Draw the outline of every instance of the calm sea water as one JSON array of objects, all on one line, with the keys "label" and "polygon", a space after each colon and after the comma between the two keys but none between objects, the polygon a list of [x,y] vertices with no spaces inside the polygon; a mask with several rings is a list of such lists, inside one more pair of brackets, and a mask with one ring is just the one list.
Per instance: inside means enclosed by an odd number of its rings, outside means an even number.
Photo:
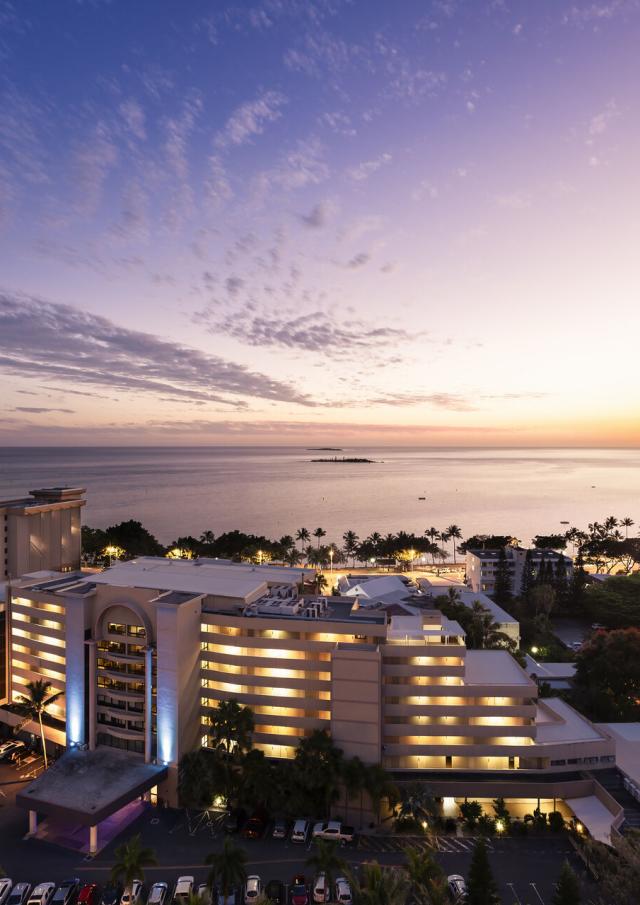
[{"label": "calm sea water", "polygon": [[311,530],[319,526],[328,531],[326,541],[339,540],[346,529],[354,529],[362,538],[374,530],[384,533],[402,530],[421,533],[431,525],[443,529],[455,522],[466,536],[476,533],[509,533],[528,542],[533,535],[562,530],[561,520],[581,527],[610,515],[630,516],[640,524],[640,450],[357,448],[337,454],[364,456],[378,460],[375,464],[320,464],[309,461],[315,456],[333,455],[296,448],[7,448],[0,450],[0,499],[20,495],[37,486],[78,485],[88,488],[84,522],[100,528],[131,517],[141,521],[166,544],[180,535],[211,529],[217,534],[235,528],[276,538],[304,526]]}]

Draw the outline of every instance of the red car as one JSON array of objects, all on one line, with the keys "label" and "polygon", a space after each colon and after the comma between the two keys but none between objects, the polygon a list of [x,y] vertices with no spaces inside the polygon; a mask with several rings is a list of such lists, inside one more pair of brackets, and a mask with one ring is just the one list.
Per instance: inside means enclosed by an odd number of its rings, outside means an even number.
[{"label": "red car", "polygon": [[289,893],[290,897],[290,905],[309,905],[309,896],[307,887],[305,881],[305,877],[301,875],[297,875],[293,878]]},{"label": "red car", "polygon": [[78,905],[98,905],[100,898],[100,889],[97,883],[91,883],[89,884],[85,884],[81,889],[78,898]]}]

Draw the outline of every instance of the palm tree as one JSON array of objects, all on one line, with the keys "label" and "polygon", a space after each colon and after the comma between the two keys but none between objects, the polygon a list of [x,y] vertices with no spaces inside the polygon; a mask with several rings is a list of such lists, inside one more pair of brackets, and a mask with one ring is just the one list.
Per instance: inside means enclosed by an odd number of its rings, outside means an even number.
[{"label": "palm tree", "polygon": [[625,538],[628,539],[628,528],[634,525],[634,520],[630,517],[625,517],[620,520],[620,525],[625,528]]},{"label": "palm tree", "polygon": [[394,783],[389,773],[379,764],[373,764],[367,765],[364,778],[364,787],[370,798],[373,810],[376,816],[378,822],[380,822],[380,810],[382,799],[386,797],[390,804],[397,799],[399,795],[398,788]]},{"label": "palm tree", "polygon": [[406,846],[405,851],[407,859],[406,869],[412,886],[413,898],[415,902],[438,902],[442,899],[441,893],[447,890],[442,869],[435,859],[431,851],[427,850],[421,850],[412,846]]},{"label": "palm tree", "polygon": [[334,879],[339,875],[341,875],[347,870],[347,864],[345,860],[339,856],[336,842],[332,840],[317,839],[315,853],[309,857],[306,863],[316,874],[321,873],[325,874],[328,889],[332,891]]},{"label": "palm tree", "polygon": [[212,888],[216,884],[225,904],[234,887],[243,885],[247,876],[246,866],[247,856],[244,850],[235,843],[233,839],[227,836],[220,851],[210,853],[205,859],[205,863],[212,866],[207,880]]},{"label": "palm tree", "polygon": [[25,720],[15,729],[17,733],[28,720],[37,720],[40,727],[45,770],[48,766],[48,762],[43,722],[43,716],[52,704],[65,694],[61,691],[50,695],[51,683],[44,680],[28,681],[26,688],[28,693],[26,695],[20,694],[17,701],[20,711],[25,715]]},{"label": "palm tree", "polygon": [[130,887],[135,879],[144,880],[144,867],[158,865],[153,848],[141,846],[141,835],[137,834],[115,849],[115,862],[111,871],[111,878],[114,883],[122,880],[126,889]]},{"label": "palm tree", "polygon": [[294,548],[289,549],[284,558],[286,563],[291,567],[295,566],[299,563],[301,558],[301,554]]},{"label": "palm tree", "polygon": [[313,536],[317,538],[317,545],[319,548],[320,540],[320,539],[326,536],[327,532],[323,529],[319,527],[313,532]]},{"label": "palm tree", "polygon": [[354,567],[355,561],[355,555],[357,551],[359,538],[357,534],[352,530],[348,530],[343,534],[344,548],[346,555],[352,557],[352,567]]},{"label": "palm tree", "polygon": [[206,530],[201,533],[200,540],[203,544],[209,545],[213,544],[215,540],[215,536],[212,530]]},{"label": "palm tree", "polygon": [[328,582],[326,578],[323,574],[319,572],[316,576],[315,582],[316,586],[316,591],[318,594],[322,594],[328,586]]},{"label": "palm tree", "polygon": [[248,751],[252,745],[252,735],[255,724],[253,713],[249,707],[241,705],[234,698],[227,701],[220,701],[210,717],[210,732],[214,748],[218,748],[224,754],[228,756],[237,751],[242,752]]},{"label": "palm tree", "polygon": [[300,542],[301,548],[301,554],[303,550],[303,545],[310,540],[310,535],[309,530],[303,527],[296,532],[296,540]]},{"label": "palm tree", "polygon": [[345,793],[345,817],[348,822],[348,804],[351,799],[360,793],[362,805],[362,792],[364,788],[366,772],[366,766],[359,757],[355,756],[344,761],[342,767],[342,774],[341,778]]},{"label": "palm tree", "polygon": [[382,868],[377,861],[363,863],[359,884],[352,880],[352,887],[355,892],[355,900],[358,905],[405,905],[410,884],[406,873],[393,867]]},{"label": "palm tree", "polygon": [[454,566],[456,563],[456,542],[458,539],[462,539],[462,534],[461,530],[457,525],[453,524],[447,528],[447,534],[449,539],[453,540],[453,550]]}]

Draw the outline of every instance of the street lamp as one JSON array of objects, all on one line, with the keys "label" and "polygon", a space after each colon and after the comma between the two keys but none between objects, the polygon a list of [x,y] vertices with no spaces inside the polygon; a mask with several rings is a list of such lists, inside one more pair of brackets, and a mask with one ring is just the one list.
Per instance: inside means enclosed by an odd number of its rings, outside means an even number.
[{"label": "street lamp", "polygon": [[332,547],[331,546],[329,550],[330,566],[330,570],[332,573],[333,569],[333,565],[334,551]]},{"label": "street lamp", "polygon": [[531,647],[531,653],[535,655],[537,655],[539,652],[539,648],[535,645]]}]

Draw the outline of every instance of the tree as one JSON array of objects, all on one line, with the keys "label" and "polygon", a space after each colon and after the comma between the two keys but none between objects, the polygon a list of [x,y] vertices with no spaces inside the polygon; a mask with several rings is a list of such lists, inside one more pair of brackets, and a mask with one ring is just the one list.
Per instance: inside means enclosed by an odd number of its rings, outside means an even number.
[{"label": "tree", "polygon": [[492,803],[496,823],[500,822],[505,829],[509,827],[511,820],[511,815],[506,805],[503,797],[497,797]]},{"label": "tree", "polygon": [[556,886],[552,901],[552,905],[580,905],[581,896],[579,882],[577,877],[567,861],[564,861]]},{"label": "tree", "polygon": [[582,840],[583,851],[589,864],[599,876],[599,883],[602,900],[617,905],[638,905],[638,891],[640,887],[640,831],[628,828],[623,835],[614,834],[611,841],[612,847],[588,838]]},{"label": "tree", "polygon": [[204,545],[212,545],[215,540],[215,536],[212,530],[204,530],[200,536],[200,542]]},{"label": "tree", "polygon": [[408,846],[404,849],[407,860],[406,868],[411,883],[414,900],[421,901],[425,899],[432,900],[434,888],[438,886],[443,877],[443,871],[430,850],[422,850],[412,846]]},{"label": "tree", "polygon": [[297,747],[291,768],[293,791],[294,795],[300,803],[301,810],[314,812],[319,815],[329,816],[331,805],[339,796],[339,783],[342,770],[342,751],[335,747],[327,731],[315,729],[310,736],[302,738]]},{"label": "tree", "polygon": [[342,766],[341,778],[344,789],[345,797],[345,817],[348,822],[348,802],[360,794],[362,800],[362,793],[364,789],[366,774],[366,766],[359,757],[355,756],[343,761]]},{"label": "tree", "polygon": [[205,859],[205,863],[211,866],[208,881],[211,887],[216,886],[221,894],[225,903],[234,887],[242,886],[245,882],[247,875],[246,866],[247,856],[244,850],[236,844],[234,840],[227,836],[220,851],[210,853]]},{"label": "tree", "polygon": [[33,720],[39,722],[45,770],[48,768],[48,761],[43,721],[43,717],[46,713],[48,708],[64,695],[63,691],[50,694],[51,682],[44,680],[29,681],[26,686],[27,694],[18,694],[17,699],[18,709],[25,716],[25,720],[15,729],[16,733],[20,730],[27,720]]},{"label": "tree", "polygon": [[576,658],[576,666],[574,699],[581,710],[583,706],[593,718],[599,721],[635,721],[640,719],[640,628],[630,628],[596,632],[580,650]]},{"label": "tree", "polygon": [[354,531],[348,530],[343,534],[344,548],[346,555],[352,557],[352,567],[354,566],[355,560],[355,556],[358,550],[359,537]]},{"label": "tree", "polygon": [[466,800],[459,806],[460,813],[463,819],[469,828],[473,828],[482,814],[483,812],[482,806],[479,801],[474,800],[470,801]]},{"label": "tree", "polygon": [[327,532],[322,528],[318,527],[313,531],[313,536],[317,538],[317,545],[319,548],[320,540],[326,536]]},{"label": "tree", "polygon": [[144,868],[158,864],[154,850],[141,844],[141,835],[137,834],[115,849],[115,862],[111,870],[111,878],[114,883],[123,882],[125,888],[130,888],[135,878],[144,881]]},{"label": "tree", "polygon": [[454,565],[456,562],[456,541],[462,539],[462,535],[461,530],[457,525],[453,524],[447,528],[446,532],[449,539],[453,540],[453,557]]},{"label": "tree", "polygon": [[396,824],[400,829],[403,824],[410,826],[419,825],[433,829],[433,825],[439,814],[439,804],[433,795],[431,788],[425,783],[415,781],[401,787],[401,797],[395,812]]},{"label": "tree", "polygon": [[594,587],[589,588],[584,597],[584,608],[591,619],[611,628],[640,627],[640,572],[629,576],[613,576],[605,582]]},{"label": "tree", "polygon": [[565,549],[568,541],[567,534],[538,535],[533,538],[533,546],[537,549],[560,551]]},{"label": "tree", "polygon": [[625,517],[620,520],[620,525],[625,528],[625,538],[628,539],[628,528],[634,525],[634,520],[630,517]]},{"label": "tree", "polygon": [[496,603],[500,605],[505,605],[510,601],[512,596],[511,575],[505,548],[501,548],[498,555],[498,562],[496,568],[494,591],[492,596]]},{"label": "tree", "polygon": [[296,540],[300,542],[300,551],[302,555],[304,545],[310,540],[310,535],[309,530],[303,527],[296,532]]},{"label": "tree", "polygon": [[179,774],[179,795],[181,805],[187,808],[209,808],[216,796],[227,792],[227,768],[219,753],[208,748],[200,748],[184,755],[180,763]]},{"label": "tree", "polygon": [[499,905],[500,901],[497,886],[490,867],[485,841],[481,836],[475,843],[468,876],[468,888],[467,905]]},{"label": "tree", "polygon": [[307,864],[316,874],[321,872],[326,875],[327,883],[327,887],[332,891],[335,878],[345,872],[347,868],[347,862],[339,856],[337,844],[334,840],[329,840],[317,839],[315,851],[307,860]]},{"label": "tree", "polygon": [[356,905],[405,905],[406,900],[409,889],[409,880],[405,872],[392,867],[382,867],[375,861],[363,863],[360,878],[359,884],[352,880],[352,887],[355,893]]},{"label": "tree", "polygon": [[137,520],[128,520],[107,528],[105,534],[106,543],[125,548],[129,557],[146,556],[162,556],[165,550],[155,537]]},{"label": "tree", "polygon": [[252,735],[255,724],[253,712],[248,706],[243,706],[234,699],[219,702],[210,717],[210,732],[212,747],[221,749],[224,754],[228,756],[236,752],[246,753],[252,746]]},{"label": "tree", "polygon": [[380,817],[380,811],[382,800],[386,797],[391,807],[399,797],[398,789],[389,773],[379,764],[371,764],[366,766],[364,781],[364,787],[370,798],[373,810],[379,823]]}]

